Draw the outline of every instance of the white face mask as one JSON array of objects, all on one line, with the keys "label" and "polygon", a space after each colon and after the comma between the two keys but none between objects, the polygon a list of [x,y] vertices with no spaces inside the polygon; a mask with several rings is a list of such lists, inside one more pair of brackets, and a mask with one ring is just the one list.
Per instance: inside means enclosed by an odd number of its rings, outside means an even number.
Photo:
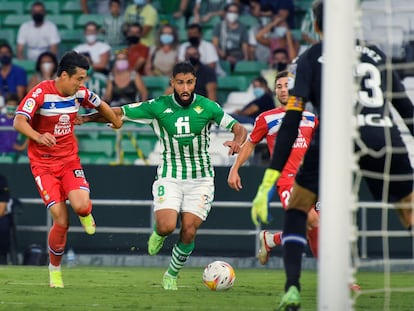
[{"label": "white face mask", "polygon": [[237,20],[239,16],[239,14],[232,12],[230,12],[226,14],[226,18],[228,22],[233,23],[236,21],[237,21]]},{"label": "white face mask", "polygon": [[48,72],[48,73],[52,71],[53,67],[53,63],[51,62],[45,62],[43,63],[42,63],[40,67],[41,69],[41,71]]},{"label": "white face mask", "polygon": [[85,39],[87,43],[92,43],[96,42],[97,38],[97,35],[95,34],[89,34],[91,35],[87,35],[86,34]]}]

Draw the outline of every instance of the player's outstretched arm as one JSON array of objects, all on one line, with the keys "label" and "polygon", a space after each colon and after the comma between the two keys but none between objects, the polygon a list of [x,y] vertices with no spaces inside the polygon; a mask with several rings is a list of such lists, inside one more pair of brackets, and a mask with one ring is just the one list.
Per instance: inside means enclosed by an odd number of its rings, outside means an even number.
[{"label": "player's outstretched arm", "polygon": [[118,106],[118,108],[115,113],[115,107],[113,110],[106,102],[102,101],[101,100],[101,104],[97,109],[102,116],[103,117],[109,122],[112,124],[112,128],[113,128],[117,129],[121,127],[123,123],[122,119],[122,115],[123,115],[122,111]]},{"label": "player's outstretched arm", "polygon": [[239,168],[248,160],[250,156],[253,152],[256,145],[248,140],[246,140],[246,141],[242,146],[238,154],[236,159],[231,168],[229,173],[227,182],[228,182],[229,187],[237,191],[241,191],[242,187],[241,179],[238,172]]},{"label": "player's outstretched arm", "polygon": [[[111,121],[104,117],[100,111],[96,112],[95,112],[78,116],[77,120],[75,124],[80,125],[84,123],[93,122],[102,123],[106,123],[111,122]],[[116,119],[120,120],[121,122],[121,127],[122,125],[122,119],[123,113],[121,108],[119,107],[115,107],[113,108],[109,108],[114,114]]]}]

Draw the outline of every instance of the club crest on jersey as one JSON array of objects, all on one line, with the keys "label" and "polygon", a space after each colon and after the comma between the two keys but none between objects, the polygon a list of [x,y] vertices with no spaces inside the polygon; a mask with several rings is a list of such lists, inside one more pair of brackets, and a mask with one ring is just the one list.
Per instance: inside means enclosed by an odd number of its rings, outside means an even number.
[{"label": "club crest on jersey", "polygon": [[76,178],[85,178],[84,171],[81,169],[76,169],[73,171]]},{"label": "club crest on jersey", "polygon": [[24,111],[30,113],[32,112],[35,106],[35,100],[32,98],[28,98],[25,102],[23,108]]},{"label": "club crest on jersey", "polygon": [[199,114],[203,112],[204,110],[202,107],[198,106],[197,106],[192,109],[198,113],[196,114]]}]

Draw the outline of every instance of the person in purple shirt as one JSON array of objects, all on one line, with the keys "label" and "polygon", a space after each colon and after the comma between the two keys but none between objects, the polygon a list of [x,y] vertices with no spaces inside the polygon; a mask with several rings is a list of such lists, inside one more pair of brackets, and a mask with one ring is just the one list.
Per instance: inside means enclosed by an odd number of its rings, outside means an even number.
[{"label": "person in purple shirt", "polygon": [[10,130],[0,130],[0,142],[1,140],[0,148],[0,154],[14,154],[25,150],[27,146],[27,138],[23,142],[19,142],[19,134],[13,127],[13,123],[15,111],[19,101],[17,95],[13,93],[7,94],[5,105],[1,110],[0,117],[0,127],[10,127]]},{"label": "person in purple shirt", "polygon": [[1,43],[0,46],[0,95],[5,98],[8,94],[13,93],[17,94],[19,101],[26,95],[27,85],[27,74],[25,70],[21,67],[12,63],[13,56],[13,52],[11,46],[7,43]]}]

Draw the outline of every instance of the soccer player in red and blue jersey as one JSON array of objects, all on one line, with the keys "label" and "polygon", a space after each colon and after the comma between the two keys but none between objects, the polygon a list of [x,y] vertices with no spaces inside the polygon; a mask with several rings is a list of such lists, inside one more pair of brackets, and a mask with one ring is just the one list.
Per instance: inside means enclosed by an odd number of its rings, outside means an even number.
[{"label": "soccer player in red and blue jersey", "polygon": [[[242,189],[241,179],[238,172],[239,168],[246,162],[254,150],[255,146],[265,138],[267,143],[270,154],[272,156],[276,138],[286,112],[285,108],[289,94],[288,89],[289,79],[287,71],[282,71],[277,74],[275,81],[275,89],[276,95],[282,106],[264,112],[257,117],[253,129],[238,155],[229,173],[228,179],[228,183],[231,188],[237,191]],[[314,131],[318,124],[318,118],[312,113],[304,110],[297,137],[288,160],[282,171],[281,176],[278,180],[276,186],[283,208],[286,209],[291,193],[296,174],[312,138]],[[260,249],[258,254],[258,258],[262,265],[268,262],[270,249],[281,244],[282,231],[272,234],[266,230],[260,231]],[[318,229],[319,217],[315,209],[310,209],[308,217],[308,230],[307,234],[310,247],[314,256],[317,257],[318,241]],[[258,224],[257,215],[252,215],[252,219],[256,225]],[[270,202],[274,192],[274,189],[268,193]],[[269,220],[268,215],[262,218]]]},{"label": "soccer player in red and blue jersey", "polygon": [[89,67],[88,59],[74,51],[69,51],[63,56],[59,64],[56,79],[43,81],[30,90],[18,106],[14,122],[15,129],[29,138],[28,153],[31,170],[41,197],[53,217],[53,225],[49,231],[48,244],[50,262],[49,267],[50,287],[59,288],[64,288],[61,271],[61,260],[64,253],[69,225],[69,215],[65,201],[68,199],[73,210],[78,216],[87,234],[95,234],[95,222],[91,214],[92,208],[89,186],[79,159],[77,142],[74,133],[74,127],[79,107],[94,108],[111,121],[115,128],[121,127],[121,123],[116,117],[108,104],[103,101],[96,95],[83,86]]}]

